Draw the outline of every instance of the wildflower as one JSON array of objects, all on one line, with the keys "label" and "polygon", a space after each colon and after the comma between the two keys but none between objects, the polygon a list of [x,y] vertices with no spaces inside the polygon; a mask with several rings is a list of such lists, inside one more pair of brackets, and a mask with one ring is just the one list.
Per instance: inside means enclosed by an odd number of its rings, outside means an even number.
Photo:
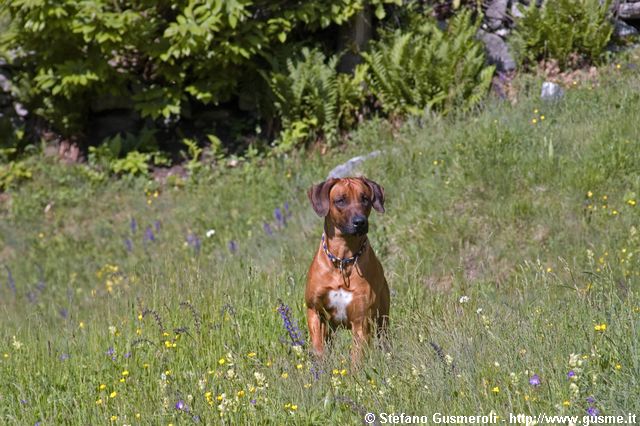
[{"label": "wildflower", "polygon": [[188,411],[188,407],[187,406],[183,400],[178,400],[175,405],[175,409],[179,411]]},{"label": "wildflower", "polygon": [[587,194],[587,198],[592,198],[593,194],[593,193],[592,191],[588,191]]},{"label": "wildflower", "polygon": [[237,396],[240,398],[244,397],[245,395],[245,391],[243,390],[241,390],[237,392]]},{"label": "wildflower", "polygon": [[187,236],[186,241],[188,245],[192,247],[195,253],[195,254],[199,254],[201,247],[201,242],[200,238],[196,235],[190,232]]},{"label": "wildflower", "polygon": [[532,124],[536,124],[538,120],[535,118],[534,117],[531,121]]},{"label": "wildflower", "polygon": [[223,365],[224,365],[226,361],[224,357],[222,359],[221,357],[218,361],[218,364],[222,366]]},{"label": "wildflower", "polygon": [[100,398],[96,400],[96,405],[101,405],[103,402],[102,398]]},{"label": "wildflower", "polygon": [[288,374],[287,372],[283,372],[281,375],[281,376],[283,379],[287,379],[288,378]]},{"label": "wildflower", "polygon": [[231,253],[234,254],[237,252],[238,248],[238,244],[233,240],[230,240],[228,244],[228,248]]},{"label": "wildflower", "polygon": [[12,346],[13,346],[15,350],[20,350],[23,345],[21,342],[17,340],[15,335],[13,336],[12,337]]},{"label": "wildflower", "polygon": [[301,364],[297,364],[296,366],[296,370],[297,369],[299,370],[303,368],[303,365]]},{"label": "wildflower", "polygon": [[468,303],[470,300],[469,296],[464,295],[460,297],[459,302],[461,304]]},{"label": "wildflower", "polygon": [[570,379],[574,378],[576,375],[576,373],[572,370],[570,370],[567,374],[567,378]]},{"label": "wildflower", "polygon": [[116,421],[118,418],[118,416],[114,415],[113,414],[110,418],[111,421]]},{"label": "wildflower", "polygon": [[136,233],[137,229],[137,222],[135,218],[131,218],[130,223],[130,229],[132,233]]},{"label": "wildflower", "polygon": [[150,226],[147,226],[147,229],[144,230],[144,240],[145,242],[150,241],[154,241],[156,240],[156,236],[153,233],[153,228],[152,230]]},{"label": "wildflower", "polygon": [[114,391],[110,393],[109,397],[113,399],[114,398],[117,396],[117,392],[115,391]]},{"label": "wildflower", "polygon": [[563,402],[563,406],[570,406],[570,401],[566,400],[564,401]]},{"label": "wildflower", "polygon": [[492,392],[497,393],[501,392],[500,391],[500,388],[498,386],[494,386],[496,387],[492,388]]},{"label": "wildflower", "polygon": [[79,328],[83,329],[85,327],[85,323],[82,321],[80,321],[79,324]]},{"label": "wildflower", "polygon": [[294,346],[304,346],[304,341],[301,332],[295,320],[291,318],[291,310],[289,306],[280,301],[280,305],[277,309],[283,321],[285,327],[288,333],[291,340],[291,344]]},{"label": "wildflower", "polygon": [[536,374],[534,374],[534,375],[530,377],[529,382],[530,385],[536,387],[540,385],[541,383],[540,377]]},{"label": "wildflower", "polygon": [[600,412],[599,411],[596,407],[592,406],[590,406],[587,410],[588,415],[592,417],[594,417],[598,416]]},{"label": "wildflower", "polygon": [[130,238],[126,238],[124,241],[126,251],[128,252],[132,252],[133,250],[133,243],[131,239]]},{"label": "wildflower", "polygon": [[69,359],[69,354],[63,353],[62,353],[59,358],[61,361],[65,361]]},{"label": "wildflower", "polygon": [[214,236],[216,232],[214,229],[208,229],[205,234],[206,238],[210,238]]},{"label": "wildflower", "polygon": [[545,120],[545,116],[543,115],[541,115],[540,118],[541,121]]},{"label": "wildflower", "polygon": [[99,390],[103,390],[106,389],[106,384],[100,384],[99,386]]},{"label": "wildflower", "polygon": [[620,370],[622,368],[621,364],[617,363],[616,362],[615,368],[616,370]]},{"label": "wildflower", "polygon": [[632,199],[629,199],[627,202],[627,204],[631,206],[635,206],[636,204],[636,200]]},{"label": "wildflower", "polygon": [[586,402],[589,404],[593,405],[595,402],[595,398],[592,396],[590,396],[586,398]]},{"label": "wildflower", "polygon": [[122,376],[125,377],[129,375],[129,371],[128,370],[124,370],[122,373]]},{"label": "wildflower", "polygon": [[256,357],[256,353],[254,352],[249,352],[247,355],[247,357],[252,358]]},{"label": "wildflower", "polygon": [[263,225],[264,232],[269,236],[271,236],[273,235],[273,231],[270,224],[266,222]]},{"label": "wildflower", "polygon": [[607,327],[606,323],[601,323],[603,324],[598,324],[594,326],[595,331],[603,332],[606,331]]},{"label": "wildflower", "polygon": [[255,405],[257,401],[256,401],[255,397],[254,399],[251,399],[250,402],[252,405]]}]

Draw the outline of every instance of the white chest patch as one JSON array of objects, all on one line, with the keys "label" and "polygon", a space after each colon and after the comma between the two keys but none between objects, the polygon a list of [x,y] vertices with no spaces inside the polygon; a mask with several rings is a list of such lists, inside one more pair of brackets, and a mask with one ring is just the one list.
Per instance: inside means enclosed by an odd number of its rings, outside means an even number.
[{"label": "white chest patch", "polygon": [[338,290],[333,290],[329,292],[329,300],[328,307],[335,309],[334,316],[335,321],[347,321],[347,308],[351,301],[354,295],[350,292],[340,289]]}]

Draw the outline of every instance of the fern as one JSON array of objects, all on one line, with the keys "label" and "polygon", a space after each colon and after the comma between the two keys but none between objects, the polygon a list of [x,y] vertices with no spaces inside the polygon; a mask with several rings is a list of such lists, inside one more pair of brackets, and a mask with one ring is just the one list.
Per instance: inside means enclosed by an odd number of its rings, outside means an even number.
[{"label": "fern", "polygon": [[613,26],[610,19],[610,8],[611,0],[546,0],[542,7],[537,7],[536,2],[532,2],[524,11],[524,16],[517,21],[515,30],[511,40],[512,47],[518,61],[524,65],[533,64],[540,60],[555,59],[563,69],[581,65],[585,63],[597,63],[604,58],[605,48],[611,38],[613,31]]},{"label": "fern", "polygon": [[340,129],[346,129],[355,122],[351,119],[362,103],[363,93],[360,83],[364,80],[362,70],[357,70],[355,79],[337,73],[336,68],[339,58],[335,56],[328,59],[320,51],[303,48],[299,60],[288,59],[286,63],[286,74],[275,72],[263,75],[269,84],[274,98],[274,104],[283,128],[277,143],[282,150],[288,150],[302,143],[321,138],[330,143],[336,142]]},{"label": "fern", "polygon": [[489,88],[494,68],[485,66],[484,52],[480,42],[474,37],[479,26],[473,22],[470,11],[462,11],[451,19],[447,31],[439,29],[434,20],[424,21],[412,31],[406,32],[397,31],[374,45],[370,51],[363,56],[370,69],[369,83],[373,92],[387,113],[398,114],[421,114],[426,109],[448,112],[455,108],[468,109],[479,103]]}]

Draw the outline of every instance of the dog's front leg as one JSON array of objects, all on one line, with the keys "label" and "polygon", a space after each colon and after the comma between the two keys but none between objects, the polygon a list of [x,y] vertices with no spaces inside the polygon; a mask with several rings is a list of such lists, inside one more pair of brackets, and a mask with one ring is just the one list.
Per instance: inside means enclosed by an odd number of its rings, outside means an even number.
[{"label": "dog's front leg", "polygon": [[318,312],[312,308],[307,308],[307,319],[310,338],[314,353],[317,357],[322,358],[324,351],[324,343],[328,332],[326,323],[322,321]]},{"label": "dog's front leg", "polygon": [[353,368],[358,368],[361,364],[365,349],[368,344],[370,339],[369,326],[368,320],[364,319],[352,323],[352,332],[353,338],[352,342],[351,357]]}]

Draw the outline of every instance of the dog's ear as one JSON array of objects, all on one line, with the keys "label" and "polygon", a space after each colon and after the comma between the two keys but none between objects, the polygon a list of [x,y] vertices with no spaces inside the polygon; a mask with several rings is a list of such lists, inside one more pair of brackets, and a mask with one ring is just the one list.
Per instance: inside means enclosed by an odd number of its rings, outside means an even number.
[{"label": "dog's ear", "polygon": [[324,217],[328,214],[330,206],[329,195],[330,190],[339,179],[332,178],[313,186],[306,192],[314,210],[320,217]]},{"label": "dog's ear", "polygon": [[362,177],[363,182],[372,190],[373,196],[372,201],[372,205],[375,210],[380,213],[385,213],[384,204],[385,199],[384,196],[384,188],[379,184],[364,177]]}]

